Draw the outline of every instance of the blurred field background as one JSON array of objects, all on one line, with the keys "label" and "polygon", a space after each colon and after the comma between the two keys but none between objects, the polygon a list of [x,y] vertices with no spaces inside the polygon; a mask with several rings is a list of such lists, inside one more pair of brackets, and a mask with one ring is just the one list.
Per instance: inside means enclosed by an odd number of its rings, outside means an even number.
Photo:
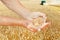
[{"label": "blurred field background", "polygon": [[[37,33],[32,32],[25,28],[21,26],[0,26],[0,40],[60,40],[60,6],[54,6],[42,5],[44,6],[40,5],[40,1],[38,0],[21,0],[21,3],[27,8],[33,12],[34,11],[38,12],[38,11],[46,14],[48,19],[47,20],[51,21],[51,25],[44,29],[44,31],[42,30],[39,32],[35,32]],[[22,18],[22,17],[18,15],[14,12],[8,9],[4,4],[0,2],[0,17],[2,15],[3,16],[7,16],[17,18]]]}]

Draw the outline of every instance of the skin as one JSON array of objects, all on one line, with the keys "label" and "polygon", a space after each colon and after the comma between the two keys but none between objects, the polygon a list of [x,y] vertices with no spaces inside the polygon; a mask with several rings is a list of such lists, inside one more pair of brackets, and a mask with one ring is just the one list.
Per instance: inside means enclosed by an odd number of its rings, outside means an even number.
[{"label": "skin", "polygon": [[0,25],[9,26],[7,25],[13,26],[17,26],[18,24],[18,26],[22,25],[26,26],[29,22],[30,21],[26,20],[14,18],[9,17],[5,16],[0,16]]},{"label": "skin", "polygon": [[[42,28],[42,30],[46,27],[47,27],[49,23],[46,23],[42,25],[44,26],[34,28],[33,26],[34,26],[31,21],[21,19],[13,18],[5,16],[0,16],[0,26],[22,26],[28,29],[33,32],[36,32],[41,30]],[[32,25],[31,26],[31,24],[32,24]]]},{"label": "skin", "polygon": [[34,13],[29,10],[22,5],[19,0],[0,0],[2,2],[7,6],[5,7],[7,7],[18,14],[19,15],[20,15],[26,19],[29,20],[31,20],[35,17],[36,18],[42,15],[41,14],[43,15],[41,16],[46,16],[44,14],[40,12],[41,13],[37,12],[34,12]]},{"label": "skin", "polygon": [[30,11],[23,6],[19,1],[20,0],[1,0],[8,8],[15,12],[19,15],[20,15],[25,18],[25,16],[26,18],[28,14],[29,16]]},{"label": "skin", "polygon": [[[30,30],[34,32],[39,30],[31,26],[28,26],[28,24],[32,23],[33,18],[36,18],[41,16],[46,17],[46,15],[40,12],[32,12],[25,8],[19,1],[20,0],[0,0],[2,2],[10,9],[15,12],[19,15],[20,15],[26,19],[27,20],[24,20],[13,18],[0,16],[0,25],[5,25],[5,26],[9,25],[14,26],[19,25],[20,27],[20,25],[24,26]],[[49,24],[47,24],[42,27],[45,27],[47,25]],[[7,20],[8,20],[8,21],[7,22]]]},{"label": "skin", "polygon": [[[22,26],[28,29],[32,31],[35,31],[35,29],[30,26],[27,26],[32,22],[30,21],[21,19],[13,18],[5,16],[0,16],[0,26]],[[31,30],[31,29],[32,29],[33,30]]]}]

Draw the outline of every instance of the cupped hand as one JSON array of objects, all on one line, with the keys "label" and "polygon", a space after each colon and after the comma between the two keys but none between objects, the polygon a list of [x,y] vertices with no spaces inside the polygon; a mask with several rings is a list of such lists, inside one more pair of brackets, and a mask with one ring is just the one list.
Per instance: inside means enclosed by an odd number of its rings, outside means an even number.
[{"label": "cupped hand", "polygon": [[30,15],[28,15],[27,14],[26,19],[31,20],[35,19],[39,17],[41,17],[46,20],[46,15],[44,13],[38,12],[34,12],[30,13]]},{"label": "cupped hand", "polygon": [[[27,17],[28,21],[26,23],[26,27],[30,30],[34,32],[37,31],[39,31],[44,28],[48,25],[50,24],[47,22],[46,23],[46,18],[47,18],[45,14],[43,13],[37,12],[33,12],[28,16]],[[40,18],[39,19],[39,17],[40,17]]]}]

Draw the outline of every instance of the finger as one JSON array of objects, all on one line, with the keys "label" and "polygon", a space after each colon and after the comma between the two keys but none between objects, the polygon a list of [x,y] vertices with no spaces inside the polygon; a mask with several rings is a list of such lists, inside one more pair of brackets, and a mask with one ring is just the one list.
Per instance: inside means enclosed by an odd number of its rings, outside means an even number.
[{"label": "finger", "polygon": [[45,23],[41,29],[42,30],[43,30],[49,26],[50,25],[49,21],[48,23]]}]

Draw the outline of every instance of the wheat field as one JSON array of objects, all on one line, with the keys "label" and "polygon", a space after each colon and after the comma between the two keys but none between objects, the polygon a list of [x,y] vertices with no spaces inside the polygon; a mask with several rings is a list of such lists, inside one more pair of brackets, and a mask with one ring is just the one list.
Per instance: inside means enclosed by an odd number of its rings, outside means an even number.
[{"label": "wheat field", "polygon": [[[46,28],[45,29],[38,32],[34,32],[36,33],[30,31],[27,29],[21,26],[0,26],[0,40],[60,40],[60,7],[55,6],[51,6],[43,5],[43,6],[39,4],[39,1],[35,2],[29,1],[28,0],[26,1],[22,0],[21,3],[27,8],[31,11],[33,12],[34,11],[38,12],[38,11],[46,14],[47,16],[47,21],[48,19],[51,23],[51,25],[50,25]],[[22,18],[22,17],[18,15],[14,12],[8,9],[5,5],[0,2],[0,17],[2,15],[3,16],[7,16],[15,18]]]}]

